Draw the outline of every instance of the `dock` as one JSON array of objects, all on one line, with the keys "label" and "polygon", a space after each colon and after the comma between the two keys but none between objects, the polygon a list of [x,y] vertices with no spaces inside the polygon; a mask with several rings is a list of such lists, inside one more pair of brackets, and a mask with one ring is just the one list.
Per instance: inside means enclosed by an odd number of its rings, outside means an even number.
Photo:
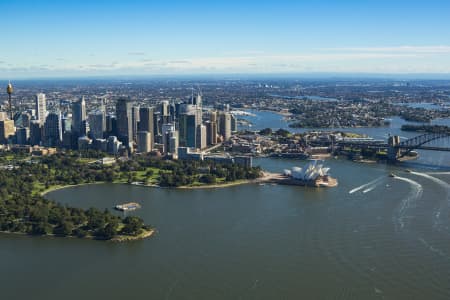
[{"label": "dock", "polygon": [[114,209],[121,211],[133,211],[142,207],[141,206],[139,203],[131,202],[129,203],[119,204],[114,207]]}]

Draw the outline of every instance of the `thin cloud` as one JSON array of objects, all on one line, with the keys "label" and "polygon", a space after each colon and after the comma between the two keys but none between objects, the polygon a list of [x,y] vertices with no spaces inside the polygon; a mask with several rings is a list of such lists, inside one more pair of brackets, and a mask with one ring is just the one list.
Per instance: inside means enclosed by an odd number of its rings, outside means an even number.
[{"label": "thin cloud", "polygon": [[174,61],[170,61],[167,63],[172,64],[188,64],[192,63],[188,60],[172,60]]},{"label": "thin cloud", "polygon": [[[198,58],[175,57],[171,60],[163,60],[139,59],[128,61],[118,61],[90,64],[81,64],[39,65],[29,66],[17,65],[9,67],[2,65],[1,71],[7,73],[22,72],[23,74],[42,71],[46,74],[72,73],[81,72],[88,74],[163,74],[170,73],[191,74],[205,72],[215,73],[220,72],[227,73],[252,72],[256,73],[285,72],[358,72],[381,73],[450,73],[450,46],[437,46],[421,47],[404,46],[400,47],[350,48],[329,48],[326,52],[322,51],[303,53],[244,55],[228,56],[224,55]],[[433,59],[437,57],[443,59]]]},{"label": "thin cloud", "polygon": [[145,52],[128,52],[128,55],[133,56],[144,56],[146,55]]},{"label": "thin cloud", "polygon": [[388,47],[353,47],[331,48],[323,48],[319,50],[329,51],[348,52],[373,52],[377,53],[381,52],[400,53],[408,53],[429,54],[450,53],[450,46],[445,45],[431,46],[412,46],[404,45],[406,46]]}]

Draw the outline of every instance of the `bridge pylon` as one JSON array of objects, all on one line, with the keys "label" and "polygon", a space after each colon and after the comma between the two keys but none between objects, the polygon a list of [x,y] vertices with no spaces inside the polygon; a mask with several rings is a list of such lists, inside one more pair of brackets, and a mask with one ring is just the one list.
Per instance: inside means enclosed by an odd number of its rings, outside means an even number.
[{"label": "bridge pylon", "polygon": [[393,163],[397,162],[401,154],[400,152],[400,148],[398,148],[398,147],[400,143],[400,136],[389,136],[388,141],[388,149],[387,157],[389,162]]}]

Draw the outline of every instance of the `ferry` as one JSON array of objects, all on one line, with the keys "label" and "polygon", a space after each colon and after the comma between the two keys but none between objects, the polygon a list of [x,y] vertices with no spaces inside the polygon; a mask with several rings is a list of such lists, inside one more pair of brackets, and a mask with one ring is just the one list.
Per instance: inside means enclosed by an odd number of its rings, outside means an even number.
[{"label": "ferry", "polygon": [[119,204],[114,207],[114,209],[121,211],[133,211],[137,209],[141,208],[141,205],[137,203],[133,202],[131,202],[129,203]]}]

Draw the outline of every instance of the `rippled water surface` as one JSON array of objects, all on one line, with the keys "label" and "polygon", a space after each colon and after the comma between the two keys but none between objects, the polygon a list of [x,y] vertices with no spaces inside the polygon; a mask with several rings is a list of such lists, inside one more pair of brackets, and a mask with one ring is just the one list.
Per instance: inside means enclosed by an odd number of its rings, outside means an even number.
[{"label": "rippled water surface", "polygon": [[[96,185],[70,188],[53,192],[48,197],[64,203],[86,208],[92,206],[108,208],[119,202],[138,201],[143,207],[135,213],[158,228],[158,234],[150,239],[133,243],[119,244],[72,239],[0,236],[2,264],[1,278],[3,299],[92,299],[96,298],[123,299],[128,297],[155,299],[450,299],[450,231],[449,190],[450,174],[446,171],[412,170],[416,173],[403,172],[403,168],[380,165],[366,165],[338,160],[326,162],[332,169],[332,174],[339,179],[339,187],[330,189],[320,189],[272,185],[245,185],[223,189],[182,191],[118,185]],[[306,162],[263,159],[255,162],[274,172]],[[399,177],[388,177],[389,172],[395,172]]]}]

